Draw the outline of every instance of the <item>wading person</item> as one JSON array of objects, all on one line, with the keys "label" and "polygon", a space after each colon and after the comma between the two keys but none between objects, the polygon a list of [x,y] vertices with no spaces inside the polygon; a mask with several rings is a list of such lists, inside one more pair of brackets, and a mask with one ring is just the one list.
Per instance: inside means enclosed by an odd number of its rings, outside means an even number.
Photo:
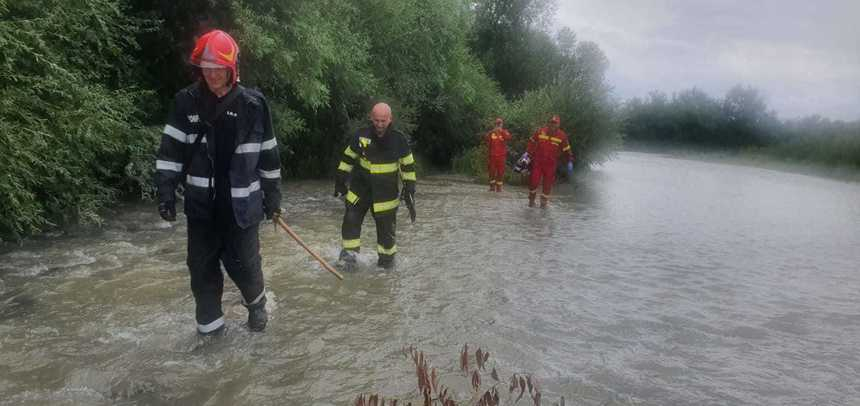
[{"label": "wading person", "polygon": [[[396,216],[400,199],[405,200],[409,204],[414,201],[416,176],[413,156],[405,136],[391,127],[392,115],[390,107],[384,103],[378,103],[372,109],[370,116],[372,126],[360,129],[350,138],[337,171],[335,186],[335,197],[345,197],[345,212],[342,225],[342,248],[339,259],[345,263],[347,270],[353,270],[356,263],[356,254],[360,249],[360,236],[362,223],[367,211],[371,210],[376,225],[377,239],[378,266],[388,269],[394,266],[394,260],[397,249],[395,238]],[[402,194],[398,190],[398,184],[401,180],[403,184]]]},{"label": "wading person", "polygon": [[507,154],[507,149],[506,142],[511,139],[511,135],[507,130],[503,128],[503,118],[495,118],[495,128],[484,136],[484,140],[487,144],[488,148],[488,171],[489,175],[490,191],[501,192],[505,171],[505,162]]},{"label": "wading person", "polygon": [[540,198],[540,207],[545,208],[547,204],[554,183],[558,157],[562,154],[566,155],[568,173],[572,173],[572,165],[573,157],[567,134],[559,128],[560,122],[559,116],[553,115],[546,126],[541,128],[529,139],[527,149],[528,154],[531,158],[531,171],[529,181],[529,207],[534,207],[538,188],[542,183],[542,192]]},{"label": "wading person", "polygon": [[202,79],[178,92],[163,133],[156,163],[156,179],[161,217],[167,221],[175,221],[175,190],[178,184],[184,184],[184,212],[187,218],[188,248],[187,264],[190,272],[191,289],[195,299],[197,330],[202,335],[218,334],[225,330],[221,301],[224,282],[222,266],[241,292],[243,304],[248,310],[248,328],[252,331],[263,331],[267,323],[266,300],[258,237],[259,224],[264,218],[280,217],[280,161],[266,100],[258,91],[247,89],[238,84],[237,59],[240,51],[234,40],[223,31],[216,30],[199,37],[189,62],[200,69]]}]

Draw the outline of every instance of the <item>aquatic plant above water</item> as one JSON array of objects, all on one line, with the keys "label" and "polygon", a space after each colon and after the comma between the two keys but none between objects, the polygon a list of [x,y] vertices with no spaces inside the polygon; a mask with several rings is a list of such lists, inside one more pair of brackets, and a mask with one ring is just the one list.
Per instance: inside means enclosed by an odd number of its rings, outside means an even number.
[{"label": "aquatic plant above water", "polygon": [[[468,343],[464,345],[460,352],[459,362],[460,370],[446,375],[454,375],[463,379],[446,380],[448,384],[443,383],[441,372],[433,366],[423,352],[412,346],[402,348],[403,358],[411,359],[415,367],[417,386],[415,393],[409,396],[415,400],[389,398],[387,404],[385,397],[379,394],[359,394],[355,401],[354,406],[409,406],[416,405],[433,406],[437,405],[446,406],[468,405],[481,406],[515,405],[522,401],[526,404],[541,405],[542,393],[536,377],[527,373],[513,373],[508,380],[501,380],[495,363],[488,372],[490,353],[479,348],[470,355]],[[562,396],[555,406],[565,406],[565,400]],[[505,382],[509,382],[505,391]]]}]

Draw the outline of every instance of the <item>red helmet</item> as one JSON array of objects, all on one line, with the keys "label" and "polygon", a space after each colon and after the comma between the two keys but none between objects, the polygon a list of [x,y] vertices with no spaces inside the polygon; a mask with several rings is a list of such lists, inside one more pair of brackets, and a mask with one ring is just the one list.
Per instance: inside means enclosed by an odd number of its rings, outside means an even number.
[{"label": "red helmet", "polygon": [[233,38],[228,34],[220,30],[213,30],[199,37],[190,58],[190,64],[203,68],[229,68],[232,73],[232,83],[235,84],[238,80],[238,73],[237,64],[239,51],[239,47]]}]

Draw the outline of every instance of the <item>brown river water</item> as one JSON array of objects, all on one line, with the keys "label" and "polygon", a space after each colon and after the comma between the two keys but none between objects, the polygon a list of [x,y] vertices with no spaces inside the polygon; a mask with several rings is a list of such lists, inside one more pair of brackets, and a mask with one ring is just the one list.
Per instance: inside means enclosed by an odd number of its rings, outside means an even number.
[{"label": "brown river water", "polygon": [[[457,355],[464,343],[485,349],[504,380],[513,373],[532,373],[540,382],[545,406],[564,396],[568,405],[860,405],[860,184],[740,166],[625,152],[610,162],[557,187],[549,209],[527,208],[525,188],[513,186],[498,194],[487,192],[483,183],[453,175],[425,176],[418,181],[418,221],[412,225],[402,207],[398,219],[398,266],[392,272],[375,268],[375,230],[369,217],[365,223],[359,269],[338,282],[284,234],[267,223],[260,231],[271,318],[266,333],[248,333],[238,292],[228,279],[223,302],[229,329],[224,337],[204,340],[197,337],[186,266],[184,217],[173,226],[160,220],[152,203],[129,204],[111,209],[101,230],[34,239],[0,253],[0,405],[352,405],[357,394],[371,392],[416,401],[414,367],[400,352],[409,344],[423,350],[463,399],[468,396]],[[337,257],[343,204],[332,198],[330,181],[287,182],[283,189],[289,224],[310,245],[333,263]]]}]

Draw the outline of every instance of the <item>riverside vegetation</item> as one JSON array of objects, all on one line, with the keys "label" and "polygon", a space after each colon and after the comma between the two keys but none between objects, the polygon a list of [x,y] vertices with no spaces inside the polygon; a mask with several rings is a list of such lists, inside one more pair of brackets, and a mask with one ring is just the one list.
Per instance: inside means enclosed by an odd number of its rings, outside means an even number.
[{"label": "riverside vegetation", "polygon": [[570,29],[553,29],[554,2],[550,0],[354,0],[346,2],[337,0],[193,0],[178,2],[147,2],[136,0],[83,0],[69,3],[55,0],[0,1],[0,84],[4,93],[0,109],[0,239],[14,241],[54,227],[101,223],[100,210],[122,198],[151,198],[154,153],[173,94],[195,78],[186,61],[196,35],[215,27],[231,32],[240,44],[240,76],[246,86],[259,87],[271,102],[285,178],[328,176],[334,169],[347,132],[363,124],[370,103],[383,98],[394,107],[397,127],[410,135],[421,164],[448,169],[454,157],[469,152],[495,116],[503,116],[521,133],[542,123],[550,112],[561,114],[576,131],[573,142],[583,163],[604,161],[613,147],[620,144],[614,105],[604,75],[608,62],[596,44],[578,40]]}]

